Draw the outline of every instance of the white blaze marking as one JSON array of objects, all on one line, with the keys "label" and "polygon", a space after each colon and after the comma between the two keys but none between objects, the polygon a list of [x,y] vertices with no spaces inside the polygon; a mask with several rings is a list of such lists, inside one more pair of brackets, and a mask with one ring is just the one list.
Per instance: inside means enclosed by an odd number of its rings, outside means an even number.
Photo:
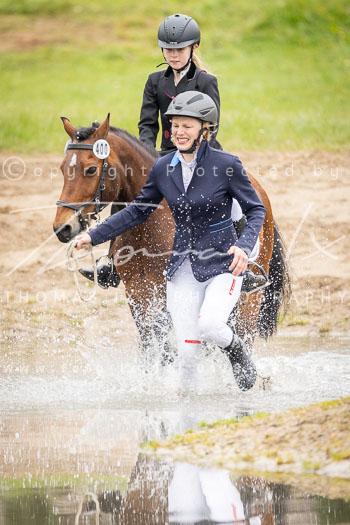
[{"label": "white blaze marking", "polygon": [[74,167],[76,165],[77,161],[77,155],[74,153],[72,156],[71,162],[70,163],[70,167]]}]

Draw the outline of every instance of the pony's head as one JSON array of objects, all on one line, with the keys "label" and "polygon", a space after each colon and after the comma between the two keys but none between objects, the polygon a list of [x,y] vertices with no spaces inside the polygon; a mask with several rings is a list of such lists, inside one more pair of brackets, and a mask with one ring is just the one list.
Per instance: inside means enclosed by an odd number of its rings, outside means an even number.
[{"label": "pony's head", "polygon": [[[64,184],[60,199],[57,203],[57,211],[53,226],[55,232],[60,242],[68,242],[88,225],[90,217],[94,217],[105,206],[99,202],[104,201],[105,179],[107,168],[107,158],[103,158],[103,151],[100,155],[93,146],[98,140],[100,145],[110,148],[106,142],[109,131],[109,113],[107,117],[93,132],[90,128],[76,129],[67,118],[61,117],[64,128],[70,139],[65,152],[65,156],[60,167],[64,178]],[[107,151],[110,160],[112,152]]]}]

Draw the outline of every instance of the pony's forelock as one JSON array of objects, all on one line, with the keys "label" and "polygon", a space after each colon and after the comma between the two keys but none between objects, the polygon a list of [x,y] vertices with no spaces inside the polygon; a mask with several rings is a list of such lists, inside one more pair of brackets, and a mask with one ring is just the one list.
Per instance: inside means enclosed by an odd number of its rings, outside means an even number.
[{"label": "pony's forelock", "polygon": [[96,130],[96,128],[94,127],[82,127],[75,131],[75,139],[79,141],[80,142],[85,140],[89,138]]}]

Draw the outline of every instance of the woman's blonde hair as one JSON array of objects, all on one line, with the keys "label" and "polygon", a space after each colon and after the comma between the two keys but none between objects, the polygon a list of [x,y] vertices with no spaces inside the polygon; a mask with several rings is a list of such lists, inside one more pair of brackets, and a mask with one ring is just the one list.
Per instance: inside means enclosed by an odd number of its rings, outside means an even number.
[{"label": "woman's blonde hair", "polygon": [[210,71],[208,69],[207,65],[203,59],[201,55],[198,46],[197,48],[193,50],[192,60],[196,66],[198,68],[204,70],[208,73],[210,73]]},{"label": "woman's blonde hair", "polygon": [[[212,135],[212,133],[209,126],[203,126],[206,128],[204,132],[202,133],[203,139],[209,142],[210,142]],[[207,122],[206,124],[208,124]]]}]

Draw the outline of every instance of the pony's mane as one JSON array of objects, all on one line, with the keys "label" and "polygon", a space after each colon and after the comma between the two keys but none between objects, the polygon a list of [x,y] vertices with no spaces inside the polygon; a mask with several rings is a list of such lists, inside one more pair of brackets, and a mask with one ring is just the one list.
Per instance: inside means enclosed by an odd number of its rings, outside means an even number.
[{"label": "pony's mane", "polygon": [[[143,143],[135,136],[123,129],[112,126],[110,126],[110,132],[119,137],[125,140],[130,144],[136,148],[140,153],[146,153],[154,159],[158,158],[158,154],[153,147]],[[77,130],[75,134],[75,138],[80,142],[81,142],[89,138],[96,130],[99,126],[101,124],[96,121],[94,121],[91,127],[82,127]]]}]

